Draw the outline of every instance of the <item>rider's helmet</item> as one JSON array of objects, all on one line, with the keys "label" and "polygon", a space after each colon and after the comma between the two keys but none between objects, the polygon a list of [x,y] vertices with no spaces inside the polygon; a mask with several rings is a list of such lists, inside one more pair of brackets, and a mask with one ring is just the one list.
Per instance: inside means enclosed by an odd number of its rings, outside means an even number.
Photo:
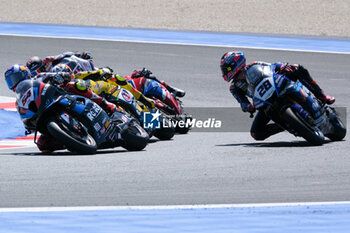
[{"label": "rider's helmet", "polygon": [[31,77],[30,70],[29,72],[28,68],[24,66],[19,64],[15,64],[6,70],[5,75],[5,80],[10,90],[15,91],[16,86],[22,81],[26,79],[30,79]]},{"label": "rider's helmet", "polygon": [[33,56],[35,57],[31,57],[27,62],[26,65],[30,71],[33,77],[40,73],[46,71],[45,68],[45,63],[37,56]]},{"label": "rider's helmet", "polygon": [[222,56],[220,66],[224,80],[228,82],[235,78],[240,71],[246,66],[246,59],[243,52],[239,51],[231,51],[226,53]]},{"label": "rider's helmet", "polygon": [[66,64],[63,64],[61,63],[57,65],[52,68],[52,72],[56,73],[61,72],[66,72],[72,74],[73,74],[73,72],[71,68]]}]

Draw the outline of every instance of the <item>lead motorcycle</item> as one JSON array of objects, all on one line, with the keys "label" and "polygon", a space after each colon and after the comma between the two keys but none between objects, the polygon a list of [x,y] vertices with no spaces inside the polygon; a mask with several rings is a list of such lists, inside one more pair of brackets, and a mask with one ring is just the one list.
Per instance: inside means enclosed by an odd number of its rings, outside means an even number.
[{"label": "lead motorcycle", "polygon": [[87,98],[81,96],[69,94],[57,86],[46,84],[38,80],[24,80],[16,87],[17,101],[17,109],[28,132],[35,132],[35,137],[34,141],[36,142],[37,131],[46,135],[50,135],[72,152],[84,154],[94,154],[99,149],[111,148],[121,146],[130,151],[138,151],[144,149],[148,143],[149,138],[147,133],[139,126],[134,118],[122,111],[118,111],[109,116],[99,105]]},{"label": "lead motorcycle", "polygon": [[[282,75],[274,73],[274,68],[270,65],[260,65],[256,64],[247,70],[247,79],[249,86],[249,90],[254,101],[254,105],[259,111],[263,111],[276,123],[282,128],[296,136],[300,136],[313,145],[322,145],[325,141],[325,136],[334,141],[340,141],[346,136],[346,129],[336,113],[335,109],[327,105],[322,104],[319,100],[312,96],[310,91],[298,81],[294,82]],[[297,98],[296,92],[304,93],[304,98],[312,101],[312,110],[308,109],[304,102]]]}]

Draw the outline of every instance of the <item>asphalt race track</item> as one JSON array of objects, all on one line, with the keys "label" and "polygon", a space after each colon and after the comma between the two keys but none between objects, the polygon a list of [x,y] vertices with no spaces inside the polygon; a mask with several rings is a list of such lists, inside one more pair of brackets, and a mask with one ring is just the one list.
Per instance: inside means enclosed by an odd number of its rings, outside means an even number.
[{"label": "asphalt race track", "polygon": [[[342,142],[328,143],[320,147],[312,147],[302,140],[285,133],[274,136],[263,142],[256,142],[250,136],[248,132],[216,133],[205,133],[191,132],[187,135],[176,135],[173,140],[164,142],[153,140],[143,152],[127,152],[121,148],[103,151],[95,155],[86,156],[72,155],[67,152],[60,152],[49,155],[41,154],[35,147],[23,149],[8,149],[0,151],[0,207],[78,206],[115,205],[217,204],[328,201],[348,201],[350,197],[350,181],[349,136]],[[0,96],[14,96],[7,88],[3,79],[3,73],[7,67],[15,63],[25,63],[30,56],[56,55],[64,51],[92,51],[96,66],[110,66],[118,73],[123,75],[130,74],[133,69],[147,67],[158,77],[188,91],[183,101],[186,107],[237,107],[238,105],[229,92],[228,85],[220,76],[219,61],[222,54],[232,48],[189,46],[100,41],[0,36],[0,59],[1,83]],[[350,94],[349,64],[350,55],[249,49],[244,49],[249,61],[260,60],[269,62],[280,61],[304,64],[325,90],[336,97],[336,105],[349,108]]]}]

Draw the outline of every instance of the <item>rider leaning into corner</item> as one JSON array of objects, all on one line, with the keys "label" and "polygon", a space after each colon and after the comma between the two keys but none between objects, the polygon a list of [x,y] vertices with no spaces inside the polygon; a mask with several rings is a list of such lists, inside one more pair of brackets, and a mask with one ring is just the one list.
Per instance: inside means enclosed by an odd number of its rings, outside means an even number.
[{"label": "rider leaning into corner", "polygon": [[[16,92],[16,87],[24,80],[35,78],[41,81],[45,82],[52,81],[58,85],[64,83],[65,81],[69,84],[72,77],[74,78],[74,74],[64,73],[65,72],[55,73],[43,73],[39,74],[34,78],[28,68],[24,66],[19,64],[15,64],[6,70],[5,75],[5,80],[8,86],[11,91]],[[112,114],[116,111],[120,111],[114,104],[107,101],[103,98],[91,91],[92,90],[87,88],[83,90],[76,89],[73,93],[86,97],[90,99],[101,106],[107,113]],[[41,152],[52,152],[56,150],[65,149],[62,145],[56,142],[54,138],[48,135],[41,135],[37,142],[37,146]],[[21,115],[21,118],[25,119],[25,115],[29,110],[19,106],[16,100],[16,105],[18,113]],[[69,88],[73,85],[67,85],[63,88],[68,92],[73,92]]]},{"label": "rider leaning into corner", "polygon": [[51,72],[53,68],[53,67],[62,62],[69,62],[72,60],[77,60],[82,65],[78,66],[77,66],[72,69],[74,73],[77,73],[81,71],[85,71],[86,70],[91,71],[96,69],[92,61],[92,57],[90,53],[91,52],[80,52],[82,53],[74,52],[64,52],[64,53],[54,56],[48,56],[43,59],[37,56],[31,57],[26,63],[26,65],[30,71],[32,76],[34,77],[40,73],[45,72]]},{"label": "rider leaning into corner", "polygon": [[[231,83],[230,87],[230,91],[232,94],[240,104],[243,112],[247,112],[254,113],[256,109],[253,103],[251,103],[247,97],[251,96],[248,83],[246,79],[247,75],[247,72],[255,72],[255,70],[258,66],[269,66],[277,73],[285,76],[293,81],[297,81],[298,80],[305,86],[324,104],[332,104],[335,102],[335,98],[327,95],[324,92],[310,75],[307,69],[298,64],[294,65],[290,65],[286,63],[277,62],[279,63],[254,62],[250,64],[246,64],[246,59],[244,53],[240,51],[231,51],[226,53],[222,56],[220,66],[224,80]],[[283,129],[273,122],[269,124],[270,118],[262,111],[258,111],[251,127],[251,136],[256,140],[264,140],[269,137],[283,131]],[[299,92],[294,92],[293,95],[300,100],[309,111],[314,111],[311,105],[313,102],[309,95]]]},{"label": "rider leaning into corner", "polygon": [[[108,79],[112,78],[113,74],[112,75],[113,70],[109,67],[101,68],[96,68],[92,61],[92,57],[90,52],[84,52],[80,53],[76,52],[67,52],[54,56],[49,56],[41,60],[38,56],[31,57],[26,63],[26,65],[30,70],[32,75],[43,80],[50,79],[60,79],[65,82],[65,89],[70,92],[90,98],[94,93],[98,95],[105,94],[112,94],[116,89],[115,85],[112,85],[107,82]],[[155,106],[154,102],[147,98],[130,84],[126,83],[124,79],[119,82],[120,76],[115,83],[121,87],[130,91],[135,97],[137,99],[150,108],[154,108]]]},{"label": "rider leaning into corner", "polygon": [[182,97],[185,95],[185,91],[171,86],[167,83],[163,81],[158,80],[155,76],[151,75],[152,72],[144,68],[141,70],[134,70],[132,74],[128,76],[121,77],[115,76],[115,80],[119,79],[119,83],[123,81],[129,83],[136,89],[144,95],[148,97],[154,97],[162,101],[166,104],[172,108],[177,109],[178,107],[178,103],[175,97]]},{"label": "rider leaning into corner", "polygon": [[[63,63],[68,65],[76,76],[77,79],[91,80],[96,81],[107,81],[118,85],[125,89],[129,90],[135,97],[147,106],[154,108],[154,102],[144,96],[151,97],[155,97],[163,101],[171,107],[175,108],[177,107],[177,103],[173,96],[182,97],[186,94],[184,91],[171,86],[164,81],[160,81],[154,76],[152,76],[150,71],[144,68],[141,70],[136,70],[129,76],[110,75],[114,71],[108,67],[99,69],[95,68],[92,61],[92,57],[90,52],[75,53],[71,52],[66,52],[56,56],[51,56],[41,59],[36,56],[29,59],[26,64],[33,76],[43,72],[53,72],[58,65]],[[106,93],[114,88],[109,88],[107,84],[102,82],[93,83],[99,87],[96,89],[104,89]],[[80,81],[75,81],[75,89],[85,85],[87,85]],[[74,87],[71,88],[74,92]],[[74,65],[78,63],[80,65]]]},{"label": "rider leaning into corner", "polygon": [[73,93],[78,94],[82,94],[81,92],[85,93],[87,89],[91,89],[94,93],[98,95],[105,96],[114,95],[120,89],[118,88],[123,88],[131,92],[135,97],[138,100],[150,108],[156,107],[154,101],[146,97],[139,91],[135,89],[132,85],[128,83],[116,82],[117,83],[108,81],[113,78],[113,71],[111,68],[107,67],[95,70],[96,71],[84,71],[74,74],[69,66],[65,64],[61,63],[52,68],[52,72],[44,72],[37,75],[37,77],[42,77],[45,79],[51,76],[63,75],[68,78],[68,84],[66,80],[64,80],[60,83],[65,83],[66,89]]}]

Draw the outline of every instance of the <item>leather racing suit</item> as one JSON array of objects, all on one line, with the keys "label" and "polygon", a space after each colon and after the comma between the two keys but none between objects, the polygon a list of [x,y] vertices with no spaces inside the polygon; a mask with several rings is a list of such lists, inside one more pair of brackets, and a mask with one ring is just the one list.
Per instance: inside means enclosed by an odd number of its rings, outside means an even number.
[{"label": "leather racing suit", "polygon": [[[275,73],[284,75],[288,78],[293,81],[299,81],[311,91],[317,98],[321,98],[325,96],[322,90],[304,67],[300,65],[290,65],[287,63],[272,63],[272,64],[264,62],[254,62],[244,68],[246,71],[250,68],[255,65],[262,65],[271,66]],[[256,140],[264,140],[269,137],[273,135],[283,131],[283,129],[276,124],[272,123],[268,124],[271,119],[262,111],[258,111],[253,122],[250,132],[252,137]],[[247,81],[245,80],[233,80],[230,86],[230,91],[232,94],[240,104],[243,111],[247,111],[251,112],[254,111],[254,105],[252,105],[247,97],[250,97],[251,95]],[[293,92],[294,97],[298,99],[305,104],[302,106],[305,107],[312,113],[316,114],[310,105],[312,105],[312,101],[310,96],[309,96],[301,90],[298,92]]]},{"label": "leather racing suit", "polygon": [[93,92],[99,95],[105,96],[112,95],[116,97],[117,94],[121,88],[125,89],[131,92],[134,97],[141,102],[150,108],[156,107],[154,101],[146,97],[138,90],[134,88],[131,84],[127,82],[125,78],[118,75],[112,75],[112,71],[107,75],[110,77],[104,77],[106,72],[106,68],[103,69],[101,69],[94,71],[84,71],[76,74],[74,79],[80,79],[79,85],[85,85],[89,87]]},{"label": "leather racing suit", "polygon": [[124,76],[125,80],[126,81],[132,85],[135,89],[139,91],[144,95],[151,98],[154,97],[162,101],[169,106],[174,109],[175,109],[175,113],[179,113],[179,108],[180,110],[179,104],[174,96],[162,83],[158,82],[157,81],[147,77],[138,77],[134,78],[131,76]]}]

